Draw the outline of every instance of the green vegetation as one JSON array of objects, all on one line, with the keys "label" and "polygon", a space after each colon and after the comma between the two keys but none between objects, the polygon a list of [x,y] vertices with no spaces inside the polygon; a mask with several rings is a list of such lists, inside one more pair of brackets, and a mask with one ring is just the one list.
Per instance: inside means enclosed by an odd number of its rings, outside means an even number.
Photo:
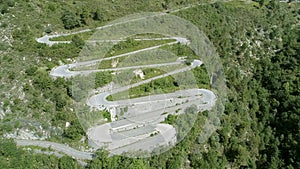
[{"label": "green vegetation", "polygon": [[61,19],[64,25],[64,28],[68,29],[72,29],[78,27],[80,27],[81,23],[80,18],[77,18],[75,14],[74,12],[73,14],[73,12],[69,10],[65,10],[62,15]]},{"label": "green vegetation", "polygon": [[1,0],[0,3],[1,1],[0,9],[0,13],[3,14],[8,13],[9,12],[9,8],[11,8],[15,6],[15,1],[13,0]]},{"label": "green vegetation", "polygon": [[[145,80],[158,76],[164,74],[173,70],[176,70],[179,66],[175,65],[177,66],[165,66],[158,68],[142,68],[141,70],[144,76],[143,79],[138,75],[133,73],[134,69],[128,70],[129,71],[119,72],[121,73],[117,75],[115,79],[114,77],[114,82],[118,84],[125,85],[137,83],[142,81]],[[121,78],[126,74],[130,76],[125,76],[125,78]]]},{"label": "green vegetation", "polygon": [[207,72],[204,65],[201,65],[203,66],[197,67],[193,69],[192,70],[193,77],[194,77],[198,86],[198,88],[201,88],[210,89],[210,80]]},{"label": "green vegetation", "polygon": [[187,59],[200,59],[199,56],[196,55],[193,50],[186,45],[185,45],[178,43],[176,44],[170,45],[161,47],[161,49],[169,51],[173,53],[177,56],[183,57],[187,57]]},{"label": "green vegetation", "polygon": [[[191,21],[207,34],[217,48],[223,61],[227,75],[228,99],[225,112],[221,122],[221,128],[210,138],[208,151],[196,147],[203,146],[203,143],[192,144],[193,152],[188,155],[191,162],[191,166],[195,168],[222,168],[228,166],[236,168],[244,167],[257,168],[297,168],[299,161],[295,159],[296,155],[296,146],[292,140],[299,140],[299,132],[294,130],[298,128],[294,120],[299,121],[299,112],[295,101],[299,99],[299,90],[295,87],[299,80],[295,80],[299,71],[299,67],[297,68],[296,54],[295,50],[299,48],[299,28],[291,26],[298,22],[295,18],[297,15],[296,4],[287,5],[283,3],[277,3],[272,1],[275,5],[271,3],[264,6],[260,9],[252,4],[247,4],[239,5],[235,3],[218,3],[211,5],[199,7],[179,13],[179,15]],[[222,146],[223,152],[217,150]],[[294,86],[286,88],[287,84]],[[199,15],[192,15],[197,12]],[[193,128],[190,135],[193,135]],[[282,41],[278,40],[282,37]]]},{"label": "green vegetation", "polygon": [[168,114],[168,115],[162,123],[166,123],[172,125],[175,123],[178,117],[177,115]]},{"label": "green vegetation", "polygon": [[114,62],[118,62],[123,59],[125,59],[125,57],[123,57],[121,58],[109,60],[104,60],[100,62],[98,67],[99,69],[103,69],[112,68],[112,63]]},{"label": "green vegetation", "polygon": [[158,76],[163,74],[167,72],[161,69],[153,68],[143,68],[142,71],[144,75],[144,79],[142,79],[138,76],[133,77],[130,82],[131,84],[136,83],[143,80],[150,79],[150,78]]},{"label": "green vegetation", "polygon": [[111,122],[111,116],[109,112],[110,111],[105,111],[103,112],[103,116],[106,120],[107,119],[108,122]]},{"label": "green vegetation", "polygon": [[[83,39],[83,40],[87,40],[94,34],[96,30],[92,29],[92,31],[89,31],[85,32],[72,35],[56,37],[51,38],[50,40],[53,41],[71,41],[74,36],[76,35]],[[164,38],[164,36],[163,35],[148,33],[144,33],[146,34],[137,34],[132,36],[131,38],[134,39],[152,38]]]},{"label": "green vegetation", "polygon": [[167,76],[169,77],[154,80],[147,84],[140,85],[140,86],[129,89],[129,98],[133,98],[150,95],[150,94],[167,93],[173,92],[179,89],[178,87],[179,87],[174,78],[170,76]]},{"label": "green vegetation", "polygon": [[85,44],[84,40],[80,37],[76,35],[74,35],[71,40],[71,44],[74,44],[77,48],[82,49]]},{"label": "green vegetation", "polygon": [[106,71],[102,72],[97,72],[95,78],[95,88],[97,88],[102,87],[111,82],[113,77],[112,76],[112,72]]},{"label": "green vegetation", "polygon": [[111,95],[107,97],[107,100],[111,101],[127,99],[132,98],[136,98],[149,95],[158,94],[169,93],[174,92],[180,89],[177,83],[173,77],[171,76],[167,76],[167,77],[154,80],[149,83],[143,84],[139,86],[135,87],[129,89],[129,92],[127,91],[122,92]]},{"label": "green vegetation", "polygon": [[141,34],[137,34],[132,36],[132,38],[136,39],[151,38],[165,38],[165,36],[160,34],[148,33],[145,33]]},{"label": "green vegetation", "polygon": [[[176,60],[178,57],[176,55],[168,53],[169,52],[163,51],[159,50],[151,51],[149,54],[148,52],[130,55],[131,56],[125,56],[114,59],[108,60],[104,60],[99,63],[98,69],[101,69],[112,68],[114,64],[114,67],[123,67],[136,66],[154,64],[165,63],[172,62],[176,61]],[[80,68],[81,70],[86,69],[95,69],[95,67],[90,68],[90,67],[87,68],[83,67],[85,68]],[[156,51],[157,53],[154,52]]]},{"label": "green vegetation", "polygon": [[79,37],[83,40],[87,40],[96,32],[94,31],[95,30],[91,31],[80,33],[73,35],[66,36],[54,37],[49,40],[53,41],[71,41],[74,36],[78,36]]},{"label": "green vegetation", "polygon": [[186,165],[186,158],[190,161],[189,165],[193,168],[267,168],[299,168],[299,160],[297,160],[297,146],[299,138],[299,112],[299,91],[297,87],[299,83],[299,69],[297,55],[299,55],[299,26],[295,26],[299,17],[299,4],[293,4],[277,3],[273,1],[271,4],[267,2],[261,7],[254,3],[247,4],[239,3],[219,3],[193,8],[189,10],[180,12],[178,14],[194,23],[207,34],[217,48],[224,64],[227,77],[228,97],[225,114],[221,120],[221,127],[210,138],[208,142],[201,142],[201,137],[197,134],[202,130],[201,126],[205,123],[205,117],[209,112],[200,113],[194,126],[184,140],[170,151],[149,159],[151,167],[158,166],[162,168],[181,168]]},{"label": "green vegetation", "polygon": [[[266,0],[257,2],[246,3],[238,1],[223,2],[194,7],[175,14],[190,21],[203,31],[213,43],[222,60],[227,80],[227,91],[228,95],[225,113],[220,120],[220,126],[207,142],[203,142],[199,133],[207,129],[203,128],[209,112],[199,113],[191,130],[184,139],[171,150],[147,159],[126,158],[122,156],[113,156],[109,157],[107,152],[100,150],[86,168],[243,168],[299,168],[299,95],[299,10],[299,3],[280,3],[274,0]],[[37,133],[41,133],[40,126],[51,136],[51,140],[77,147],[84,133],[72,108],[74,107],[73,99],[80,99],[86,98],[86,94],[72,95],[71,80],[58,79],[51,79],[48,73],[55,66],[59,65],[59,61],[69,63],[67,59],[77,57],[82,44],[78,38],[73,39],[73,43],[69,45],[60,44],[50,47],[36,42],[35,38],[50,32],[64,32],[66,28],[76,30],[103,25],[109,21],[127,14],[143,11],[159,11],[173,8],[196,2],[196,0],[183,1],[179,0],[169,1],[159,0],[155,3],[151,1],[126,1],[122,0],[106,1],[75,1],[71,0],[59,1],[26,1],[17,0],[5,1],[0,2],[1,15],[1,31],[8,39],[2,38],[0,45],[1,54],[0,59],[0,90],[1,100],[0,111],[6,114],[1,120],[0,133],[5,134],[21,129],[28,129]],[[79,167],[69,158],[58,159],[58,157],[38,154],[19,148],[11,140],[1,139],[0,144],[0,168],[55,168],[64,167],[67,162],[69,167]],[[200,84],[207,83],[203,67],[193,72],[198,81],[204,79]],[[74,89],[80,91],[87,86],[74,86]],[[147,90],[155,90],[144,86],[140,91]],[[178,54],[189,52],[176,49]],[[177,122],[188,128],[190,124]],[[81,40],[85,40],[84,35],[77,35]],[[173,79],[161,82],[173,83]],[[69,127],[65,127],[66,122],[72,123]],[[189,113],[183,118],[190,118]],[[95,85],[94,80],[91,85]]]},{"label": "green vegetation", "polygon": [[77,115],[80,120],[80,124],[81,124],[83,129],[86,131],[88,128],[93,127],[99,125],[105,124],[106,123],[111,122],[111,116],[109,111],[105,110],[101,111],[97,110],[89,111],[89,107],[84,107],[83,110],[79,110]]},{"label": "green vegetation", "polygon": [[76,160],[71,157],[67,156],[64,156],[60,158],[59,161],[58,167],[61,169],[72,169],[81,168]]},{"label": "green vegetation", "polygon": [[[127,91],[116,93],[107,97],[107,100],[111,101],[127,99],[131,98],[135,98],[157,94],[169,93],[174,92],[181,89],[196,88],[205,88],[210,89],[209,79],[208,75],[204,66],[194,68],[191,72],[183,72],[170,76],[154,80],[149,83],[143,84],[139,86],[132,88]],[[147,79],[160,75],[164,74],[170,71],[164,71],[165,69],[146,68],[148,69],[142,69],[145,76],[145,79]],[[140,77],[135,76],[132,78],[127,78],[124,80],[129,83],[126,85],[135,83],[141,81]],[[126,79],[131,79],[130,83]],[[121,73],[119,77],[124,76]],[[118,79],[119,80],[121,85],[122,80]],[[123,73],[128,75],[128,72]],[[173,70],[170,67],[169,70]]]},{"label": "green vegetation", "polygon": [[67,138],[71,140],[80,140],[85,133],[81,126],[81,125],[78,120],[73,120],[75,121],[71,121],[70,126],[65,129],[63,135]]},{"label": "green vegetation", "polygon": [[[98,66],[99,69],[113,68],[113,64],[115,68],[116,67],[120,67],[131,66],[152,63],[156,60],[154,59],[161,59],[155,62],[161,62],[171,60],[173,61],[175,57],[174,58],[170,57],[161,58],[161,56],[153,56],[152,60],[151,57],[147,59],[144,55],[133,55],[131,56],[125,56],[114,59],[108,60],[104,60],[99,63]],[[142,41],[131,39],[133,38],[129,38],[125,41],[123,41],[112,47],[105,56],[105,57],[109,57],[118,55],[150,47],[168,43],[176,40],[140,40]],[[78,69],[82,70],[87,69],[91,69],[91,67],[83,67]],[[126,58],[126,63],[123,62]],[[120,65],[121,62],[121,66]]]},{"label": "green vegetation", "polygon": [[115,156],[109,157],[109,153],[107,151],[100,149],[96,154],[96,158],[90,162],[87,168],[92,169],[97,169],[101,168],[105,169],[116,168],[138,169],[146,169],[150,168],[150,166],[146,158],[142,159],[134,158],[129,158],[122,156]]},{"label": "green vegetation", "polygon": [[154,46],[155,46],[172,42],[176,41],[171,39],[169,40],[140,40],[142,41],[131,39],[133,38],[129,38],[125,40],[127,41],[122,41],[112,47],[105,56],[105,57],[109,57],[118,55],[134,51],[141,49],[148,48]]}]

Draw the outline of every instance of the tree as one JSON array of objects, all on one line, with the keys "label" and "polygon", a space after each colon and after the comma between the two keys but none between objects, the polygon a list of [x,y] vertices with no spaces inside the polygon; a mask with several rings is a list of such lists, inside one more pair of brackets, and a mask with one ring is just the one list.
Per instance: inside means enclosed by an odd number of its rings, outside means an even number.
[{"label": "tree", "polygon": [[101,150],[97,150],[96,155],[96,157],[91,161],[90,162],[88,166],[89,169],[100,169],[100,168],[102,169],[107,168],[108,158],[108,152],[106,150],[100,149]]},{"label": "tree", "polygon": [[17,155],[18,154],[18,150],[16,146],[16,143],[11,139],[0,139],[0,155],[6,157],[13,157]]},{"label": "tree", "polygon": [[80,14],[80,20],[82,24],[87,25],[88,25],[88,20],[90,17],[90,11],[89,13],[88,9],[84,9],[86,8],[82,9],[81,13]]},{"label": "tree", "polygon": [[165,118],[164,122],[171,125],[174,124],[177,119],[177,115],[167,114],[169,115]]},{"label": "tree", "polygon": [[167,161],[167,165],[166,163],[167,169],[179,169],[183,167],[181,166],[183,163],[184,158],[179,155],[181,154],[177,154],[175,155]]},{"label": "tree", "polygon": [[78,168],[78,162],[74,159],[69,156],[64,156],[60,158],[59,161],[59,169],[74,169]]},{"label": "tree", "polygon": [[106,110],[102,112],[103,117],[106,118],[110,123],[111,121],[111,115],[109,111]]},{"label": "tree", "polygon": [[96,9],[96,13],[95,11],[93,15],[93,20],[102,21],[104,21],[104,19],[103,15],[99,9],[97,11]]},{"label": "tree", "polygon": [[277,1],[275,0],[271,0],[268,5],[268,8],[273,10],[277,10],[279,7],[279,5]]},{"label": "tree", "polygon": [[147,169],[150,167],[148,166],[140,159],[134,159],[132,163],[128,166],[128,169]]},{"label": "tree", "polygon": [[51,26],[47,26],[45,29],[45,33],[49,34],[50,32],[51,34],[52,30]]},{"label": "tree", "polygon": [[170,1],[168,0],[164,0],[164,3],[163,1],[162,6],[164,10],[168,10]]},{"label": "tree", "polygon": [[258,2],[261,8],[265,3],[265,0],[259,0]]},{"label": "tree", "polygon": [[67,138],[69,138],[73,140],[77,140],[81,138],[85,133],[83,129],[82,128],[81,124],[79,122],[77,118],[76,120],[72,121],[70,126],[69,127],[65,129],[64,134]]},{"label": "tree", "polygon": [[0,13],[3,14],[7,13],[8,11],[8,5],[6,4],[2,4],[4,5],[0,6]]},{"label": "tree", "polygon": [[106,71],[104,72],[97,72],[95,78],[95,88],[103,87],[105,85],[109,83],[113,80],[112,72]]},{"label": "tree", "polygon": [[81,23],[80,21],[74,13],[68,10],[65,10],[62,15],[61,19],[63,22],[65,29],[72,29],[76,27],[79,27]]}]

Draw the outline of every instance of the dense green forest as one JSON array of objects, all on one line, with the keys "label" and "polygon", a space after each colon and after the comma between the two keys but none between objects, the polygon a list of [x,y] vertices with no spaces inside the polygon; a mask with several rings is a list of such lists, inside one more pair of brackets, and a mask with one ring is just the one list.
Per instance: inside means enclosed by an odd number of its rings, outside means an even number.
[{"label": "dense green forest", "polygon": [[[243,2],[239,1],[219,2],[193,7],[174,14],[180,17],[189,20],[205,33],[214,45],[222,60],[226,76],[227,90],[228,96],[224,115],[222,117],[220,126],[207,142],[202,143],[199,135],[209,111],[199,113],[195,123],[190,132],[180,143],[170,150],[158,155],[147,158],[139,159],[120,156],[109,156],[105,150],[98,150],[96,157],[83,167],[76,162],[72,157],[64,156],[60,158],[53,155],[37,154],[25,147],[17,147],[13,140],[4,138],[0,140],[0,168],[134,168],[166,168],[170,169],[185,168],[300,168],[300,148],[299,144],[300,136],[300,47],[300,3],[285,3],[274,0],[257,0],[257,2]],[[49,71],[61,62],[68,63],[77,56],[83,46],[82,41],[85,37],[73,36],[71,45],[59,44],[50,47],[36,42],[35,38],[47,33],[64,32],[103,25],[112,20],[127,14],[143,11],[163,11],[193,3],[197,0],[185,0],[129,1],[125,0],[87,1],[65,0],[67,1],[0,0],[0,27],[2,40],[0,44],[0,104],[0,111],[5,113],[0,122],[0,134],[3,135],[21,129],[30,129],[40,136],[49,135],[47,140],[67,144],[78,149],[88,144],[79,140],[86,136],[75,115],[71,87],[73,82],[61,78],[53,79],[49,76]],[[173,117],[166,118],[166,123],[174,123]],[[102,86],[104,82],[97,80],[95,85]],[[65,122],[70,122],[70,127],[65,127]],[[98,74],[99,79],[106,75]],[[107,77],[106,82],[110,81],[112,77]],[[181,51],[181,47],[177,46],[177,51]]]}]

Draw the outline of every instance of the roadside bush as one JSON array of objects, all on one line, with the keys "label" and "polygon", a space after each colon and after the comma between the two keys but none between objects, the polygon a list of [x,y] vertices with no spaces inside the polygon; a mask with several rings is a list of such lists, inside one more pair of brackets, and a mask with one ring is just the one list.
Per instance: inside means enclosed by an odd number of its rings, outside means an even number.
[{"label": "roadside bush", "polygon": [[64,25],[65,29],[72,29],[78,27],[80,27],[80,19],[78,19],[76,15],[72,12],[68,10],[65,10],[62,15],[61,19]]}]

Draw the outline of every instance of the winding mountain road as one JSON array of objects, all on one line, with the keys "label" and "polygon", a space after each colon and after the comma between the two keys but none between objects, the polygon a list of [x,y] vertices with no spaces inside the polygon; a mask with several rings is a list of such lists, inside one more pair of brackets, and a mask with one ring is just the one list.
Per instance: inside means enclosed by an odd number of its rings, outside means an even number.
[{"label": "winding mountain road", "polygon": [[17,145],[20,146],[37,146],[46,148],[50,148],[55,150],[59,152],[62,152],[67,155],[74,157],[78,159],[82,159],[91,160],[93,157],[94,156],[93,153],[90,153],[77,150],[70,147],[66,145],[58,143],[46,141],[32,140],[16,140]]},{"label": "winding mountain road", "polygon": [[[135,39],[138,40],[160,40],[173,39],[176,41],[143,49],[107,58],[104,58],[96,60],[81,62],[58,66],[51,71],[50,75],[54,77],[61,77],[68,78],[79,75],[86,75],[94,72],[105,71],[116,71],[132,69],[166,66],[171,65],[183,64],[185,60],[179,60],[175,62],[171,62],[167,63],[146,65],[136,66],[122,67],[107,69],[90,70],[78,71],[71,71],[71,69],[80,67],[85,66],[89,66],[94,65],[103,61],[130,55],[145,51],[159,48],[165,45],[171,45],[179,42],[185,44],[190,43],[187,39],[179,37],[170,37],[166,38],[153,38]],[[143,84],[148,83],[153,80],[186,71],[188,71],[202,64],[201,60],[194,60],[191,65],[171,72],[136,83],[131,85],[116,89],[115,88],[113,92],[109,91],[98,94],[91,97],[87,100],[87,105],[92,107],[107,106],[114,106],[116,103],[121,104],[120,102],[111,102],[106,100],[106,97],[111,94],[124,91],[136,86]],[[72,156],[78,159],[87,160],[91,160],[95,154],[76,150],[63,144],[45,141],[29,140],[16,140],[18,146],[30,146],[30,145],[48,148],[49,147],[59,152],[62,152],[70,156]],[[66,43],[64,44],[71,43],[70,41],[51,41],[51,38],[58,37],[67,36],[80,33],[92,31],[95,29],[86,29],[81,31],[70,33],[61,34],[53,35],[46,35],[40,38],[36,39],[37,42],[46,44],[50,46],[57,44]],[[212,91],[201,89],[196,91],[201,93],[205,96],[204,100],[206,100],[205,104],[202,110],[206,110],[211,108],[214,104],[216,97]],[[169,137],[173,137],[174,128],[169,125],[158,124],[155,130],[161,130],[161,133],[168,131],[172,131]],[[121,147],[115,144],[113,145],[118,148],[112,149],[116,153],[121,153],[127,150],[124,146]],[[120,23],[115,23],[96,28],[95,30],[99,30],[115,26],[125,22],[119,22]],[[192,7],[199,5],[205,5],[203,4],[198,4],[176,10],[170,11],[168,13],[172,13]],[[140,104],[145,103],[141,97],[140,99],[135,100],[135,104]],[[123,126],[115,120],[114,124],[110,124],[112,128],[116,126]],[[102,40],[102,42],[119,42],[123,40]],[[126,22],[132,22],[136,20],[141,20],[147,17],[134,19]],[[156,100],[160,100],[160,96],[157,96]],[[167,13],[162,13],[158,15],[166,15]],[[172,107],[170,110],[174,111],[176,109]],[[111,133],[108,133],[109,137],[111,138]],[[136,143],[143,145],[140,141]],[[145,143],[150,142],[149,138]],[[214,1],[210,2],[214,4]],[[127,121],[125,125],[128,125]]]}]

